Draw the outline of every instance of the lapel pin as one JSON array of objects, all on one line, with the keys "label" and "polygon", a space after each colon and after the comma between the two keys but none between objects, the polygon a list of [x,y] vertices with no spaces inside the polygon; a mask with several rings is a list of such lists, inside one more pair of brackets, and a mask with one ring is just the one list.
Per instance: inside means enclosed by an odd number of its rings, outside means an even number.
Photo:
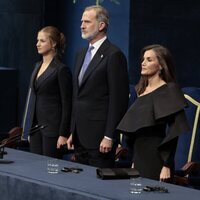
[{"label": "lapel pin", "polygon": [[103,54],[102,53],[101,58],[103,58]]}]

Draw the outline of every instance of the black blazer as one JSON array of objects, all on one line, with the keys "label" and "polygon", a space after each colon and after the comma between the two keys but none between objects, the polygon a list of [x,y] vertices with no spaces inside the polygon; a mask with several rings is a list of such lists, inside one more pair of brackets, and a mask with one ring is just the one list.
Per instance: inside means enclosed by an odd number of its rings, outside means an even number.
[{"label": "black blazer", "polygon": [[90,63],[84,75],[81,86],[78,85],[78,77],[87,49],[87,48],[82,49],[77,55],[76,59],[73,83],[73,105],[71,123],[71,129],[72,133],[75,133],[75,128],[81,144],[87,148],[98,148],[103,137],[106,136],[115,139],[116,135],[116,126],[120,121],[127,109],[129,89],[128,88],[128,81],[127,62],[125,57],[119,48],[112,44],[107,40],[105,40],[96,53]]},{"label": "black blazer", "polygon": [[44,73],[36,80],[37,74],[41,65],[41,62],[37,63],[31,77],[28,97],[24,116],[23,125],[24,134],[26,139],[27,131],[33,126],[33,122],[40,125],[46,125],[46,128],[41,130],[44,135],[52,137],[57,136],[69,136],[70,132],[71,102],[72,94],[72,77],[71,72],[58,58],[54,58]]}]

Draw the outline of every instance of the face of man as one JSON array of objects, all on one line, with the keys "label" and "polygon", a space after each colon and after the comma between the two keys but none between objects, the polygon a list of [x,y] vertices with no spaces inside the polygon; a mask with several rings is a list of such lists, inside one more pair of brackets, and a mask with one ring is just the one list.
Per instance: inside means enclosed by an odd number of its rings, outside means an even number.
[{"label": "face of man", "polygon": [[93,41],[93,42],[97,41],[100,35],[101,35],[101,31],[105,25],[104,22],[98,22],[96,18],[96,14],[95,10],[88,10],[83,13],[81,21],[81,35],[83,39],[86,39],[90,41],[90,42]]}]

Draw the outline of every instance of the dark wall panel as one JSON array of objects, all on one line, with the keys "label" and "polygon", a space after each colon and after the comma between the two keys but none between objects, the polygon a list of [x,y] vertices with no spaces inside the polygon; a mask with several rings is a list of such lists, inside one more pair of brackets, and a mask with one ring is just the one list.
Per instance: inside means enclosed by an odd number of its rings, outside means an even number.
[{"label": "dark wall panel", "polygon": [[199,53],[200,39],[199,34],[200,36],[200,1],[196,0],[192,1],[186,0],[186,1],[150,0],[149,1],[143,0],[131,1],[131,13],[130,46],[130,56],[129,58],[131,66],[130,73],[132,83],[137,83],[139,76],[140,60],[140,52],[141,48],[147,45],[157,43],[164,45],[170,49],[174,58],[177,67],[176,72],[179,83],[183,86],[196,86],[200,87],[200,58]]},{"label": "dark wall panel", "polygon": [[[142,47],[149,44],[158,43],[167,46],[171,51],[177,64],[177,75],[179,83],[183,86],[196,86],[200,87],[200,58],[199,54],[200,38],[200,33],[199,29],[200,23],[200,0],[195,0],[191,1],[187,0],[183,1],[179,0],[175,1],[161,0],[163,1],[155,0],[119,0],[120,5],[117,5],[108,0],[104,0],[103,5],[109,10],[111,21],[108,36],[111,41],[119,46],[124,52],[128,59],[130,72],[131,83],[135,83],[138,81],[140,68],[140,51]],[[38,30],[45,25],[52,25],[56,26],[65,33],[66,37],[67,50],[63,58],[67,65],[72,69],[74,61],[75,54],[80,47],[84,46],[87,42],[81,39],[80,28],[80,21],[83,8],[96,2],[92,0],[83,1],[79,0],[74,5],[71,0],[0,0],[0,66],[8,68],[14,68],[17,72],[16,79],[12,79],[14,84],[17,79],[17,85],[13,88],[18,91],[15,103],[11,103],[16,109],[16,125],[20,125],[24,108],[29,81],[31,73],[34,67],[34,63],[39,59],[36,49],[36,39]],[[3,117],[8,110],[2,106],[0,114]],[[0,103],[5,102],[6,98],[7,94],[2,96]],[[0,124],[0,131],[7,128]]]},{"label": "dark wall panel", "polygon": [[1,130],[0,128],[0,133],[8,131],[9,127],[13,127],[16,126],[17,116],[17,92],[18,94],[17,87],[17,69],[5,68],[0,67],[0,98],[1,96],[0,105],[0,124]]},{"label": "dark wall panel", "polygon": [[[73,68],[74,61],[76,52],[81,48],[87,45],[87,41],[86,41],[81,38],[81,34],[80,29],[82,13],[85,7],[96,4],[96,1],[92,0],[83,1],[79,0],[74,5],[72,0],[67,1],[65,0],[59,0],[57,5],[59,12],[57,16],[57,26],[65,33],[66,37],[66,43],[67,47],[64,59],[66,63],[69,67]],[[119,5],[114,3],[109,0],[105,0],[102,4],[108,11],[110,16],[110,24],[108,32],[108,36],[109,40],[115,44],[120,47],[127,57],[128,59],[129,39],[129,16],[130,0],[117,0],[121,3]],[[55,15],[52,19],[53,23],[56,17]],[[52,2],[48,4],[52,4]]]},{"label": "dark wall panel", "polygon": [[[18,78],[17,76],[18,84],[18,95],[16,99],[18,112],[17,115],[17,119],[14,125],[20,125],[22,115],[26,98],[26,94],[28,87],[29,78],[34,66],[33,66],[37,59],[37,55],[35,46],[36,42],[37,32],[42,25],[43,21],[43,11],[44,0],[1,0],[0,3],[0,66],[8,68],[15,68],[18,72]],[[1,111],[1,115],[3,115],[8,111],[6,107]],[[5,127],[0,123],[0,129],[9,129],[13,127]],[[8,98],[7,96],[2,98]]]}]

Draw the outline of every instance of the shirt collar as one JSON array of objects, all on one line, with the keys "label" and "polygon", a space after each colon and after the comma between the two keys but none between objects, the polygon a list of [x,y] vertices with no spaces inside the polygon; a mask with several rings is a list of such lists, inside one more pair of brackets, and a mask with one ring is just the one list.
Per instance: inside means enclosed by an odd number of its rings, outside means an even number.
[{"label": "shirt collar", "polygon": [[[104,37],[93,44],[92,45],[96,51],[97,50],[98,50],[101,45],[107,38],[105,35]],[[88,45],[91,46],[91,45],[92,44]]]}]

